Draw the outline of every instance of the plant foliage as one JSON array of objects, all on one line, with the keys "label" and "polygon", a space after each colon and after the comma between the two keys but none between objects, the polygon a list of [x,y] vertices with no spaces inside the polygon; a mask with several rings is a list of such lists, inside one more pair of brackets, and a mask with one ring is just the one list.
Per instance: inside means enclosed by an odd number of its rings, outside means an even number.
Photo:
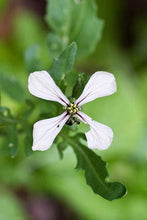
[{"label": "plant foliage", "polygon": [[[74,65],[76,59],[77,64],[80,59],[92,53],[101,37],[103,24],[103,21],[97,17],[97,8],[94,0],[85,0],[81,1],[73,0],[50,0],[48,2],[46,20],[52,31],[47,35],[46,47],[53,61],[49,68],[49,71],[51,75],[62,90],[68,97],[77,98],[81,93],[88,78],[86,74],[75,70]],[[9,77],[4,74],[0,74],[0,84],[2,92],[7,94],[11,99],[19,103],[23,102],[23,107],[13,115],[8,107],[0,106],[0,125],[1,135],[7,138],[7,146],[9,154],[12,158],[16,156],[19,149],[19,137],[23,135],[25,153],[28,157],[32,152],[31,148],[32,142],[32,125],[39,117],[50,116],[54,116],[61,111],[61,107],[57,104],[38,101],[37,106],[39,112],[37,112],[38,117],[32,119],[31,115],[35,108],[35,100],[31,96],[27,97],[25,90],[16,78]],[[77,169],[81,169],[84,170],[87,183],[92,189],[97,194],[108,200],[113,200],[122,197],[126,192],[125,186],[117,182],[109,182],[106,164],[100,157],[81,142],[86,137],[82,134],[77,132],[76,126],[71,126],[70,128],[66,129],[56,138],[55,143],[58,149],[60,157],[62,160],[64,150],[69,146],[71,146],[77,158]],[[24,58],[27,71],[31,72],[45,69],[40,54],[41,47],[34,43],[34,44],[26,50]],[[71,88],[69,93],[68,87]]]}]

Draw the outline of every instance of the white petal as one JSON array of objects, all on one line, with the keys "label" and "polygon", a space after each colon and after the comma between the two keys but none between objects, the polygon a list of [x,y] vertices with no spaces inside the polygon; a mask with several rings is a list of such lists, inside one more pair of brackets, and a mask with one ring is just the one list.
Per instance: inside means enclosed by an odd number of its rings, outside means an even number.
[{"label": "white petal", "polygon": [[76,101],[75,103],[79,105],[77,106],[82,106],[82,105],[95,99],[101,97],[110,95],[116,92],[117,89],[116,86],[115,78],[114,78],[113,74],[106,72],[100,71],[95,73],[90,77],[90,78],[83,91],[81,95]]},{"label": "white petal", "polygon": [[37,71],[39,72],[34,72],[30,74],[28,82],[28,87],[31,94],[40,98],[44,99],[58,102],[63,105],[66,106],[67,106],[68,103],[69,105],[69,101],[59,88],[55,83],[51,76],[50,76],[48,72],[44,71]]},{"label": "white petal", "polygon": [[71,115],[67,115],[67,112],[64,112],[64,113],[56,117],[48,119],[42,120],[39,121],[34,124],[33,135],[33,145],[32,150],[37,150],[44,151],[51,147],[52,144],[55,138],[61,130],[64,125]]},{"label": "white petal", "polygon": [[85,133],[88,143],[88,147],[92,149],[106,150],[111,144],[111,143],[113,139],[113,132],[111,128],[103,124],[97,122],[93,120],[88,116],[82,112],[78,112],[77,117],[86,124],[89,124],[90,126],[90,131],[89,131]]}]

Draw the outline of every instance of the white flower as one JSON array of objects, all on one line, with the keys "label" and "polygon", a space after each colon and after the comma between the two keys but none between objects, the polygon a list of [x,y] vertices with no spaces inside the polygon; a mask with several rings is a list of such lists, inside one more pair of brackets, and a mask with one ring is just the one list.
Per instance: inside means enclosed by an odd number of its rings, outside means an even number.
[{"label": "white flower", "polygon": [[116,84],[114,76],[110,73],[101,71],[95,73],[91,76],[82,93],[78,99],[74,103],[70,103],[70,102],[55,83],[49,74],[45,71],[39,71],[30,74],[28,82],[28,87],[31,94],[40,98],[44,99],[58,102],[66,108],[65,112],[58,116],[52,118],[39,121],[34,124],[33,135],[33,145],[32,149],[35,151],[36,150],[44,151],[51,147],[54,140],[64,125],[70,117],[77,118],[86,124],[90,125],[90,130],[85,133],[88,143],[88,147],[93,149],[97,148],[98,149],[103,150],[107,149],[110,145],[112,141],[113,137],[113,133],[111,129],[107,126],[97,122],[93,120],[87,115],[80,111],[80,107],[86,103],[91,101],[97,98],[110,95],[116,92],[117,88],[116,89]]}]

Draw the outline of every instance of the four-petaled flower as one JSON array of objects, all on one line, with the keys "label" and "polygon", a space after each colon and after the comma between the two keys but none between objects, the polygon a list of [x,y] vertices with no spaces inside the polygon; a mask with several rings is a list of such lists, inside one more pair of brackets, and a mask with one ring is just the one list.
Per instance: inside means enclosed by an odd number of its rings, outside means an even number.
[{"label": "four-petaled flower", "polygon": [[33,145],[32,149],[35,151],[36,150],[44,151],[50,148],[55,138],[61,130],[64,125],[71,117],[80,119],[81,121],[90,126],[90,130],[85,133],[88,143],[88,147],[92,149],[96,148],[102,150],[107,149],[110,145],[112,141],[113,137],[113,133],[111,128],[107,126],[97,122],[93,120],[88,116],[84,113],[80,111],[80,107],[86,103],[91,101],[97,98],[110,95],[116,92],[117,88],[116,87],[116,83],[113,74],[106,72],[100,71],[95,73],[91,76],[82,93],[78,99],[73,103],[71,103],[56,84],[47,71],[39,71],[30,74],[28,82],[28,86],[30,93],[42,99],[54,101],[58,102],[66,108],[65,112],[58,116],[48,119],[38,121],[34,124],[33,135]]}]

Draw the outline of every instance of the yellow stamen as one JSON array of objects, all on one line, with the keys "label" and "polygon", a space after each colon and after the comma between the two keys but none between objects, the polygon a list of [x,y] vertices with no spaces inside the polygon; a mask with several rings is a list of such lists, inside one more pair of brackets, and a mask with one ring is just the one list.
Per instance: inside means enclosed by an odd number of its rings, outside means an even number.
[{"label": "yellow stamen", "polygon": [[67,112],[70,114],[76,114],[77,113],[79,109],[78,110],[77,104],[70,103],[67,108]]}]

